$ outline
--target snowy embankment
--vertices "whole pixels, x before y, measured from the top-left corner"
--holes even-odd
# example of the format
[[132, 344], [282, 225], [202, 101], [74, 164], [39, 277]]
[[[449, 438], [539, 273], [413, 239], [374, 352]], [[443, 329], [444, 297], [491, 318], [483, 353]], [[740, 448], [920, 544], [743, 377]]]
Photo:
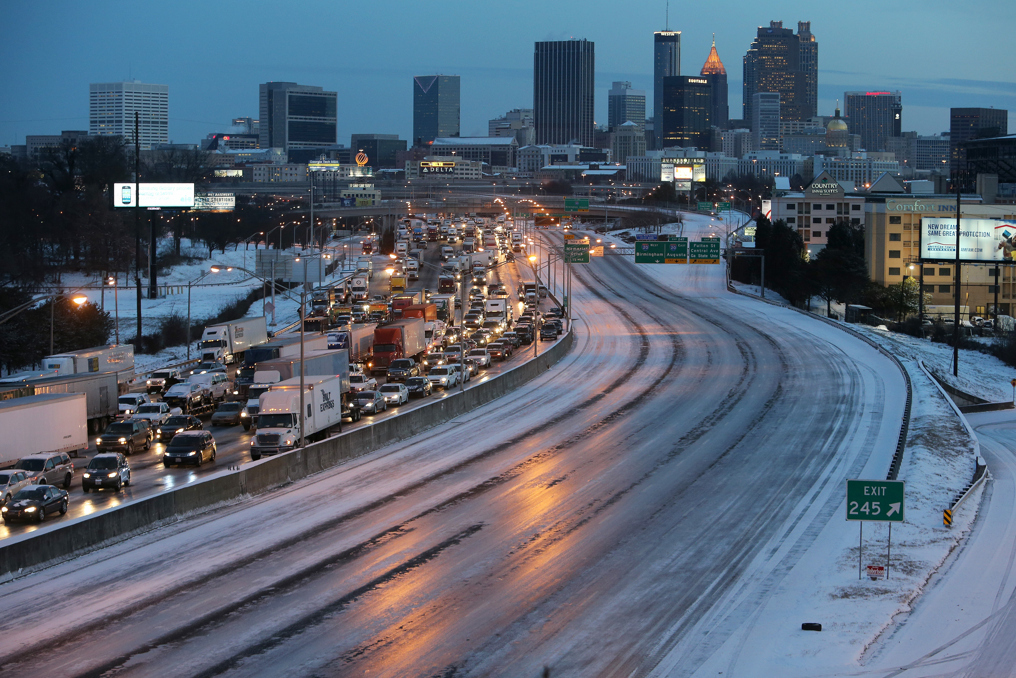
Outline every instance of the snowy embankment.
[[[808, 550], [787, 573], [769, 573], [764, 557], [754, 564], [755, 574], [774, 590], [761, 606], [739, 619], [735, 614], [726, 620], [738, 629], [694, 674], [702, 676], [730, 675], [843, 676], [865, 672], [866, 652], [883, 637], [883, 632], [907, 614], [930, 580], [969, 531], [979, 506], [981, 490], [977, 490], [953, 517], [953, 527], [943, 527], [942, 512], [972, 476], [978, 447], [952, 405], [916, 363], [919, 358], [940, 377], [950, 373], [951, 348], [908, 337], [840, 323], [840, 328], [804, 313], [795, 313], [725, 291], [724, 270], [719, 266], [641, 265], [642, 272], [680, 293], [715, 298], [715, 304], [743, 317], [761, 313], [813, 332], [817, 340], [843, 344], [848, 329], [862, 332], [899, 359], [910, 376], [914, 395], [906, 451], [898, 479], [906, 482], [906, 522], [894, 525], [890, 555], [888, 524], [865, 522], [860, 565], [888, 565], [888, 579], [859, 579], [859, 523], [846, 521], [845, 488], [840, 478], [828, 490], [828, 501], [836, 507]], [[960, 351], [961, 379], [951, 381], [956, 387], [989, 400], [1002, 400], [1013, 371], [994, 358], [974, 351]], [[685, 214], [684, 225], [665, 225], [663, 232], [680, 232], [694, 240], [723, 230], [717, 219]], [[876, 449], [859, 478], [884, 479], [893, 450]], [[677, 655], [660, 664], [660, 675], [683, 675]], [[801, 631], [802, 622], [822, 623], [822, 633]], [[737, 284], [738, 292], [757, 295], [758, 287]], [[625, 245], [623, 241], [604, 234], [603, 242]], [[906, 397], [903, 391], [885, 394], [886, 399]], [[787, 303], [767, 290], [766, 297], [778, 303]], [[938, 645], [937, 638], [928, 638], [928, 648]]]

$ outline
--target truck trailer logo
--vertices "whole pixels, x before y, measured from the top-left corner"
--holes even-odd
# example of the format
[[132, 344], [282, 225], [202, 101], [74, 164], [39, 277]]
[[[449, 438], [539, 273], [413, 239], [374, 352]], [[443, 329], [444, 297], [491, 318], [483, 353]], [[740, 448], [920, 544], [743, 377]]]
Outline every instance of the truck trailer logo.
[[319, 407], [319, 411], [323, 412], [326, 410], [335, 408], [335, 403], [329, 392], [322, 390], [321, 393], [322, 398], [322, 402]]

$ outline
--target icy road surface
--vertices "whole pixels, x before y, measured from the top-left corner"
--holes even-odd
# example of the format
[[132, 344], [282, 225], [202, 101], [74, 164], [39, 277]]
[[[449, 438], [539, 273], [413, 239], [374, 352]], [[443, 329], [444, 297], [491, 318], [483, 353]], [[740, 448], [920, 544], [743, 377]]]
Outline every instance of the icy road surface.
[[841, 505], [844, 479], [862, 476], [868, 464], [884, 473], [900, 428], [902, 379], [894, 364], [866, 344], [812, 319], [725, 292], [721, 266], [680, 266], [675, 291], [646, 277], [624, 257], [606, 257], [575, 269], [576, 343], [571, 354], [526, 387], [437, 429], [279, 491], [164, 528], [0, 586], [0, 673], [18, 675], [201, 676], [205, 675], [538, 676], [546, 664], [555, 676], [640, 676], [665, 668], [669, 675], [690, 675], [730, 636], [730, 622], [760, 608]]

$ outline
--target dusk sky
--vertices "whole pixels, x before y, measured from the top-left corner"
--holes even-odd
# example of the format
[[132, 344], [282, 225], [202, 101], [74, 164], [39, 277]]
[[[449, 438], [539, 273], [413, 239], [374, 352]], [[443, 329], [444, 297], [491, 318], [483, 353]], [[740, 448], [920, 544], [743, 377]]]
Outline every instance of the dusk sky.
[[[583, 37], [596, 43], [596, 122], [605, 124], [607, 91], [614, 80], [628, 80], [648, 93], [647, 109], [652, 107], [652, 32], [664, 28], [666, 0], [629, 3], [598, 0], [470, 2], [447, 1], [295, 2], [173, 0], [159, 3], [94, 0], [90, 2], [7, 2], [0, 56], [4, 97], [0, 101], [0, 145], [24, 144], [26, 134], [54, 134], [66, 129], [88, 129], [88, 84], [132, 79], [169, 86], [170, 139], [177, 143], [195, 143], [211, 132], [226, 131], [231, 117], [258, 116], [258, 83], [284, 79], [339, 92], [338, 142], [348, 144], [350, 133], [396, 133], [409, 140], [412, 128], [412, 76], [440, 73], [461, 75], [461, 135], [486, 135], [487, 120], [514, 108], [532, 107], [533, 42]], [[698, 74], [708, 54], [713, 32], [730, 81], [730, 118], [741, 117], [742, 58], [759, 27], [775, 19], [796, 30], [798, 20], [808, 20], [819, 43], [819, 113], [829, 115], [847, 90], [902, 90], [903, 129], [932, 134], [948, 130], [948, 110], [952, 105], [1016, 109], [1016, 80], [1013, 31], [1016, 27], [1016, 2], [1009, 0], [890, 2], [731, 2], [671, 2], [670, 29], [682, 31], [682, 74]]]

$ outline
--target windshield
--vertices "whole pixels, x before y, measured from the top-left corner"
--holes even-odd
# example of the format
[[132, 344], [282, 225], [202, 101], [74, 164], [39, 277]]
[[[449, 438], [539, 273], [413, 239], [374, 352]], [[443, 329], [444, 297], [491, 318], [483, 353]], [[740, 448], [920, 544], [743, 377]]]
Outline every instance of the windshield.
[[23, 459], [18, 462], [17, 467], [28, 471], [35, 472], [43, 470], [45, 461], [41, 459]]
[[45, 498], [46, 494], [46, 490], [39, 487], [29, 488], [23, 489], [16, 494], [13, 498], [14, 501], [25, 500], [41, 500]]
[[183, 436], [182, 434], [176, 436], [167, 446], [166, 450], [168, 451], [176, 449], [198, 449], [200, 446], [201, 438], [194, 436]]
[[126, 404], [133, 405], [137, 403], [140, 397], [135, 395], [131, 395], [129, 396], [122, 396], [118, 399], [120, 404]]
[[112, 469], [117, 468], [117, 459], [114, 457], [96, 457], [91, 460], [87, 467], [89, 470]]
[[380, 387], [380, 392], [385, 393], [396, 393], [400, 391], [399, 385], [391, 384], [385, 384]]
[[216, 339], [214, 340], [204, 340], [200, 343], [201, 348], [206, 348], [219, 347], [224, 345], [224, 341], [220, 339]]
[[252, 400], [259, 399], [261, 395], [269, 391], [269, 387], [263, 387], [255, 388], [251, 387], [248, 392], [248, 399]]
[[238, 371], [237, 376], [238, 380], [252, 380], [254, 376], [256, 369], [255, 365], [248, 367], [243, 367]]
[[406, 382], [407, 387], [410, 386], [419, 386], [426, 382], [426, 379], [419, 377], [410, 377]]
[[106, 427], [105, 433], [112, 434], [131, 433], [133, 430], [133, 425], [126, 423], [113, 423]]
[[0, 473], [0, 485], [5, 485], [11, 481], [12, 474], [4, 473]]
[[187, 416], [174, 416], [169, 418], [168, 418], [164, 427], [168, 428], [175, 427], [180, 427], [188, 425], [190, 421]]
[[359, 401], [371, 401], [375, 399], [376, 395], [374, 391], [362, 391], [355, 397]]
[[446, 376], [450, 373], [448, 368], [441, 367], [439, 368], [435, 368], [431, 370], [430, 374], [440, 376]]
[[484, 349], [474, 349], [469, 352], [470, 357], [471, 356], [477, 356], [482, 357], [486, 355], [486, 350]]
[[218, 411], [223, 412], [233, 412], [238, 411], [242, 408], [242, 404], [238, 402], [228, 402], [220, 404]]
[[157, 379], [167, 379], [172, 377], [171, 372], [154, 372], [152, 376]]
[[403, 359], [399, 359], [392, 362], [390, 367], [398, 369], [409, 369], [412, 365], [411, 361]]
[[139, 406], [138, 413], [156, 413], [161, 412], [161, 406], [157, 404], [148, 404]]
[[390, 352], [394, 352], [396, 349], [396, 344], [375, 344], [374, 351], [383, 353]]
[[271, 414], [259, 414], [258, 421], [258, 428], [289, 428], [297, 426], [296, 415], [291, 413], [275, 413]]
[[357, 374], [351, 374], [350, 377], [350, 383], [365, 383], [367, 380], [365, 376]]

